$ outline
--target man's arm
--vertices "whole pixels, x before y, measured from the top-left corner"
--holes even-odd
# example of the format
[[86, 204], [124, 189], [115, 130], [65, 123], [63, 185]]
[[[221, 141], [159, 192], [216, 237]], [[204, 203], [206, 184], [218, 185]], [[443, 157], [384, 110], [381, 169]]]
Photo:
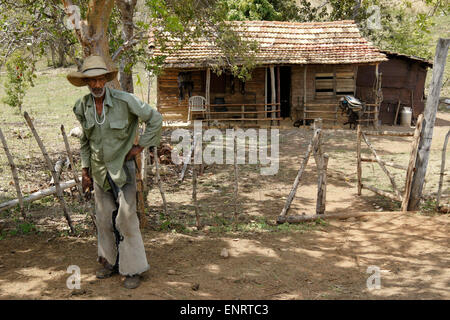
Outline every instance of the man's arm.
[[133, 95], [131, 95], [132, 98], [128, 105], [129, 105], [129, 111], [137, 116], [146, 123], [145, 131], [144, 131], [139, 138], [138, 145], [133, 146], [126, 158], [127, 160], [131, 159], [145, 148], [153, 146], [158, 146], [160, 142], [161, 137], [162, 125], [162, 115], [155, 109], [151, 107], [146, 103], [142, 102]]
[[89, 173], [90, 163], [90, 157], [91, 153], [90, 148], [89, 141], [86, 136], [84, 130], [84, 125], [85, 119], [81, 104], [81, 99], [76, 102], [74, 109], [73, 110], [75, 115], [80, 123], [82, 130], [82, 135], [80, 138], [80, 152], [82, 172], [82, 188], [84, 192], [87, 189], [91, 189], [93, 185], [92, 180]]

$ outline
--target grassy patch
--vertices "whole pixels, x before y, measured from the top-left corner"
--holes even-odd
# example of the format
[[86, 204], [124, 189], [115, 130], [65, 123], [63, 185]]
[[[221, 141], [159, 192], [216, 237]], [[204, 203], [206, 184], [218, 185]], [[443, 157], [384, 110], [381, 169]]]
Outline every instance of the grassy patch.
[[15, 224], [13, 228], [8, 230], [3, 230], [0, 235], [0, 240], [4, 239], [9, 236], [25, 235], [27, 234], [39, 232], [37, 228], [33, 222], [25, 221], [20, 221], [16, 219], [15, 220]]
[[419, 214], [426, 215], [434, 215], [438, 214], [438, 211], [436, 209], [436, 200], [434, 199], [427, 199], [421, 204], [419, 210]]
[[287, 223], [281, 224], [277, 224], [270, 222], [265, 218], [261, 218], [257, 220], [251, 220], [247, 222], [243, 222], [235, 224], [224, 221], [222, 225], [213, 226], [208, 230], [214, 233], [231, 233], [235, 232], [250, 233], [273, 232], [279, 232], [283, 233], [292, 232], [304, 232], [314, 230], [318, 227], [322, 226], [326, 226], [329, 224], [327, 222], [321, 219], [317, 219], [316, 221], [296, 224], [291, 224]]

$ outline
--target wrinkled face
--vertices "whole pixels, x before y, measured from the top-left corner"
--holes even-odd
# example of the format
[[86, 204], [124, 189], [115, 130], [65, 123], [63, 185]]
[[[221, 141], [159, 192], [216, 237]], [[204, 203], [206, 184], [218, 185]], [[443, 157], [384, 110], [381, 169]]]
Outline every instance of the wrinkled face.
[[86, 82], [91, 92], [94, 97], [99, 98], [103, 96], [105, 92], [105, 85], [107, 81], [106, 76], [102, 75], [94, 78], [90, 78], [86, 79]]

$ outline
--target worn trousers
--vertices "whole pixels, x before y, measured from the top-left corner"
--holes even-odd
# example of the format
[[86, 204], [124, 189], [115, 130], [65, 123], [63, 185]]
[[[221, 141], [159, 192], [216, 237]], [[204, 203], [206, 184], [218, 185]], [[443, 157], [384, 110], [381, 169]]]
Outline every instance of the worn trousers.
[[118, 264], [120, 274], [129, 276], [143, 273], [149, 269], [142, 237], [139, 227], [139, 220], [136, 211], [136, 195], [135, 164], [133, 160], [125, 162], [124, 167], [127, 174], [127, 183], [120, 190], [118, 194], [119, 205], [118, 212], [115, 222], [115, 226], [120, 234], [121, 240], [117, 248], [113, 224], [113, 212], [117, 207], [112, 193], [104, 191], [98, 184], [94, 182], [96, 220], [98, 232], [98, 260], [101, 264], [106, 260], [110, 266], [116, 265], [117, 254], [119, 255]]

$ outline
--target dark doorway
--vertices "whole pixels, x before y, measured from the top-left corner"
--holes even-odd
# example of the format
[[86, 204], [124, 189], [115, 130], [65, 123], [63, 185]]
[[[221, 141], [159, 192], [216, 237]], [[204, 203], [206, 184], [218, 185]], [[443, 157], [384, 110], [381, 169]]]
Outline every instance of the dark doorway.
[[[275, 89], [276, 91], [280, 90], [280, 97], [278, 97], [277, 102], [280, 101], [280, 116], [284, 118], [286, 117], [290, 117], [291, 102], [291, 67], [285, 66], [275, 67]], [[270, 68], [267, 68], [267, 86], [266, 90], [267, 98], [267, 103], [271, 104], [272, 96], [271, 77]], [[279, 85], [278, 73], [281, 80]], [[268, 113], [267, 116], [271, 118], [271, 113]], [[272, 110], [269, 106], [267, 110]]]
[[280, 113], [281, 117], [285, 118], [286, 117], [290, 117], [291, 109], [291, 67], [286, 66], [282, 66], [280, 69], [280, 108], [281, 112]]

